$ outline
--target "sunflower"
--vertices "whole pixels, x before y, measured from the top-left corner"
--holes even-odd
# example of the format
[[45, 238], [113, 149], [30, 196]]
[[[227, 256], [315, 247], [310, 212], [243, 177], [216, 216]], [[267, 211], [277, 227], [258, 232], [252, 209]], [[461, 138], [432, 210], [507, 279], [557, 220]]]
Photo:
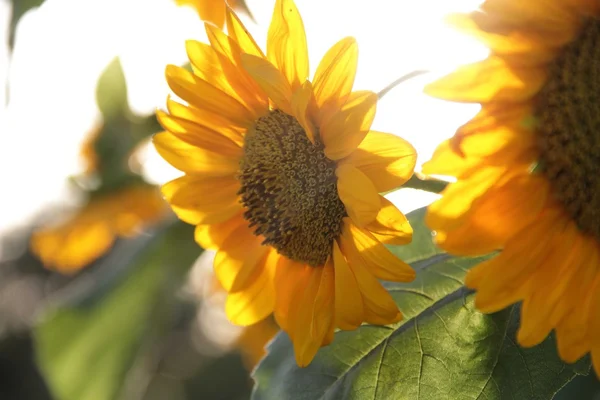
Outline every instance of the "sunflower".
[[600, 159], [600, 82], [596, 74], [600, 59], [600, 3], [594, 0], [486, 0], [477, 12], [452, 17], [454, 24], [483, 41], [490, 49], [489, 58], [463, 67], [425, 88], [426, 92], [441, 99], [481, 104], [481, 111], [458, 130], [451, 139], [441, 144], [423, 169], [425, 173], [454, 176], [456, 180], [443, 193], [443, 197], [429, 207], [427, 222], [437, 233], [437, 243], [448, 251], [464, 255], [479, 255], [501, 248], [499, 255], [469, 271], [465, 283], [476, 290], [475, 305], [484, 312], [494, 312], [518, 301], [523, 302], [518, 342], [525, 347], [539, 344], [554, 328], [560, 356], [567, 362], [573, 362], [591, 350], [595, 370], [600, 372], [600, 186], [597, 170]]
[[175, 66], [167, 66], [166, 75], [169, 86], [187, 105], [167, 99], [168, 112], [157, 112], [159, 120], [167, 131], [157, 134], [152, 141], [163, 158], [186, 174], [162, 187], [163, 193], [180, 219], [197, 226], [195, 236], [201, 247], [217, 250], [214, 265], [216, 275], [227, 292], [226, 313], [233, 323], [247, 326], [258, 322], [273, 313], [278, 323], [289, 335], [294, 345], [297, 364], [304, 367], [312, 360], [319, 347], [332, 342], [334, 328], [355, 329], [364, 321], [375, 324], [390, 324], [402, 318], [392, 298], [377, 280], [408, 281], [414, 278], [414, 271], [390, 252], [382, 243], [406, 244], [412, 239], [412, 230], [404, 215], [379, 194], [397, 187], [411, 177], [415, 162], [415, 151], [407, 142], [391, 134], [370, 131], [377, 100], [376, 94], [368, 91], [351, 91], [357, 67], [357, 45], [353, 38], [343, 38], [327, 52], [317, 68], [312, 84], [308, 79], [307, 44], [302, 20], [292, 0], [277, 0], [269, 30], [266, 57], [231, 9], [226, 10], [228, 36], [212, 24], [205, 24], [210, 45], [188, 40], [187, 49], [194, 74]]
[[74, 273], [98, 258], [108, 251], [117, 237], [129, 237], [138, 233], [141, 228], [164, 218], [168, 215], [168, 209], [165, 205], [159, 190], [155, 186], [136, 184], [108, 194], [93, 196], [87, 204], [70, 218], [58, 225], [44, 228], [36, 232], [32, 236], [30, 246], [33, 253], [37, 255], [46, 266], [66, 274]]
[[176, 4], [183, 6], [191, 6], [196, 10], [200, 18], [204, 21], [210, 22], [221, 28], [224, 26], [227, 3], [233, 8], [238, 8], [248, 11], [244, 1], [240, 0], [175, 0]]

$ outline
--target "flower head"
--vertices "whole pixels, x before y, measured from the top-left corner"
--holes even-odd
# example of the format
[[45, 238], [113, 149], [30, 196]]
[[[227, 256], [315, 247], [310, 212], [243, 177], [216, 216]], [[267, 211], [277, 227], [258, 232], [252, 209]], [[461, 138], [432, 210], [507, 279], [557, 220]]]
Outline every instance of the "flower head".
[[455, 23], [483, 41], [491, 50], [490, 57], [480, 62], [465, 66], [429, 86], [426, 91], [434, 96], [450, 100], [481, 104], [481, 112], [457, 131], [453, 138], [439, 146], [432, 159], [422, 169], [427, 173], [455, 176], [458, 180], [445, 190], [441, 199], [430, 206], [427, 221], [437, 232], [438, 244], [451, 252], [468, 255], [482, 254], [502, 248], [500, 255], [476, 267], [467, 274], [467, 285], [477, 289], [476, 304], [484, 312], [494, 312], [518, 301], [523, 301], [522, 321], [517, 340], [523, 345], [531, 346], [541, 342], [553, 328], [556, 332], [559, 353], [564, 360], [572, 362], [591, 350], [596, 371], [600, 372], [600, 326], [597, 322], [600, 305], [600, 180], [597, 172], [600, 150], [599, 81], [596, 77], [600, 54], [600, 6], [597, 1], [577, 0], [486, 0], [478, 11], [468, 16], [453, 16]]
[[117, 237], [129, 237], [135, 234], [145, 226], [159, 221], [168, 215], [168, 210], [156, 187], [143, 184], [136, 184], [119, 190], [101, 195], [92, 196], [88, 203], [71, 217], [57, 225], [43, 228], [33, 234], [31, 240], [31, 248], [33, 253], [40, 257], [45, 266], [66, 274], [73, 273], [78, 271], [98, 258], [110, 249]]
[[196, 241], [205, 248], [217, 250], [214, 265], [216, 275], [228, 294], [225, 311], [233, 322], [240, 325], [255, 324], [273, 313], [278, 323], [293, 340], [297, 363], [303, 367], [312, 360], [319, 347], [332, 341], [334, 328], [355, 329], [364, 321], [376, 324], [388, 324], [401, 320], [400, 312], [389, 294], [376, 279], [406, 281], [414, 279], [414, 271], [390, 252], [382, 243], [406, 244], [411, 240], [412, 231], [405, 217], [379, 193], [398, 187], [412, 176], [416, 156], [413, 148], [405, 141], [391, 134], [370, 131], [378, 96], [368, 91], [352, 91], [357, 63], [357, 45], [353, 38], [342, 39], [329, 50], [317, 68], [313, 81], [308, 80], [309, 69], [306, 39], [302, 20], [292, 0], [277, 0], [268, 35], [266, 56], [232, 11], [226, 10], [228, 36], [212, 24], [205, 24], [210, 45], [189, 40], [187, 50], [194, 72], [173, 66], [166, 67], [167, 80], [174, 93], [189, 104], [184, 105], [168, 98], [168, 112], [158, 112], [158, 118], [167, 131], [154, 136], [154, 142], [159, 154], [186, 175], [162, 186], [165, 197], [181, 220], [196, 225]]

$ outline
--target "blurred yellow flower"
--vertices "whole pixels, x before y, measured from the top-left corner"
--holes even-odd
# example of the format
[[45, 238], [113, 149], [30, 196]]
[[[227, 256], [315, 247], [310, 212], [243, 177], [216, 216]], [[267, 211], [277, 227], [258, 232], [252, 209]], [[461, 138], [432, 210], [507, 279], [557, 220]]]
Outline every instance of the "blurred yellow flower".
[[116, 192], [93, 196], [88, 203], [72, 217], [57, 226], [44, 228], [34, 233], [31, 240], [31, 249], [44, 263], [48, 267], [67, 274], [76, 272], [104, 254], [112, 245], [117, 237], [126, 237], [134, 235], [143, 227], [168, 216], [168, 209], [157, 187], [147, 185], [138, 184], [126, 187]]
[[467, 286], [477, 289], [476, 304], [483, 312], [494, 312], [523, 299], [522, 320], [517, 340], [524, 346], [537, 345], [555, 328], [560, 356], [567, 362], [573, 362], [591, 350], [595, 369], [600, 373], [600, 194], [598, 167], [600, 151], [599, 81], [596, 77], [600, 52], [600, 2], [588, 0], [486, 0], [479, 11], [467, 16], [453, 16], [455, 24], [483, 41], [492, 51], [486, 60], [463, 67], [429, 86], [426, 91], [433, 96], [454, 101], [480, 103], [482, 108], [478, 115], [459, 129], [452, 139], [440, 145], [433, 157], [422, 169], [427, 173], [455, 176], [458, 180], [445, 190], [441, 199], [430, 206], [426, 222], [437, 232], [437, 241], [444, 248], [457, 254], [476, 255], [502, 248], [500, 255], [478, 266], [467, 274]]
[[188, 40], [187, 49], [194, 73], [172, 65], [166, 69], [167, 80], [174, 93], [190, 105], [167, 100], [168, 113], [158, 112], [158, 118], [167, 131], [156, 135], [153, 141], [158, 152], [175, 167], [185, 172], [184, 176], [162, 186], [163, 193], [177, 215], [186, 222], [196, 225], [196, 241], [205, 248], [218, 250], [214, 264], [216, 275], [227, 292], [226, 313], [233, 323], [245, 326], [255, 324], [274, 312], [276, 320], [293, 341], [297, 363], [302, 367], [310, 363], [320, 346], [332, 342], [334, 328], [355, 329], [364, 321], [375, 324], [387, 324], [400, 321], [401, 315], [393, 299], [377, 280], [410, 281], [416, 276], [412, 269], [393, 255], [382, 243], [406, 244], [412, 239], [412, 230], [404, 215], [379, 194], [399, 186], [412, 176], [416, 155], [411, 145], [396, 136], [369, 130], [375, 114], [377, 95], [368, 91], [352, 92], [357, 63], [357, 45], [353, 38], [342, 39], [329, 50], [317, 68], [312, 84], [308, 79], [308, 53], [303, 23], [293, 0], [277, 0], [269, 30], [266, 57], [231, 9], [226, 10], [228, 36], [211, 24], [205, 24], [210, 45]]
[[187, 5], [191, 6], [195, 9], [202, 20], [205, 21], [210, 22], [221, 28], [222, 28], [225, 22], [225, 18], [227, 3], [231, 8], [236, 8], [240, 2], [244, 5], [244, 1], [232, 0], [174, 0], [179, 5]]

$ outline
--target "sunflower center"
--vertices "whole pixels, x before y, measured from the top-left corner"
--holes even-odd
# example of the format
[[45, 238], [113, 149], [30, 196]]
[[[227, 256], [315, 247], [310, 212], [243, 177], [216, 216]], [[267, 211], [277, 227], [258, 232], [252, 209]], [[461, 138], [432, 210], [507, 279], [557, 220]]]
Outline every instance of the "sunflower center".
[[317, 137], [314, 144], [309, 140], [303, 128], [295, 118], [283, 112], [276, 110], [258, 120], [245, 136], [243, 157], [240, 163], [240, 176], [241, 188], [239, 192], [242, 202], [246, 208], [244, 216], [250, 223], [250, 227], [256, 227], [254, 233], [265, 237], [264, 243], [273, 247], [281, 254], [293, 260], [315, 266], [323, 265], [331, 254], [333, 240], [341, 234], [342, 219], [346, 216], [344, 205], [337, 194], [337, 179], [335, 173], [336, 163], [325, 156], [323, 145]]
[[549, 70], [549, 79], [538, 96], [536, 113], [539, 121], [540, 136], [541, 164], [545, 173], [551, 181], [553, 192], [564, 205], [581, 230], [600, 238], [600, 175], [598, 171], [600, 164], [600, 21], [594, 18], [587, 21], [578, 37], [564, 48]]

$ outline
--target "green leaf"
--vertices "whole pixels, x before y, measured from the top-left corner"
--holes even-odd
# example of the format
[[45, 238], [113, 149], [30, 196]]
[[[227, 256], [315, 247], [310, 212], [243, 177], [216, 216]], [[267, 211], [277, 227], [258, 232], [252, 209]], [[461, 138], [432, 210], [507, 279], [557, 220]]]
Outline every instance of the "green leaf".
[[128, 103], [126, 82], [122, 67], [118, 57], [116, 57], [108, 65], [99, 78], [96, 90], [96, 101], [105, 121], [110, 121], [127, 113], [129, 109]]
[[[189, 267], [201, 251], [193, 242], [189, 226], [178, 222], [168, 228], [158, 231], [145, 248], [137, 250], [137, 259], [131, 259], [132, 252], [126, 247], [121, 247], [125, 253], [120, 259], [125, 264], [134, 262], [131, 274], [109, 292], [98, 298], [94, 296], [74, 302], [79, 305], [59, 308], [45, 317], [34, 332], [39, 364], [56, 398], [60, 400], [114, 400], [120, 394], [128, 372], [137, 359], [144, 344], [163, 332], [167, 313], [172, 312], [168, 305]], [[110, 257], [113, 253], [106, 259], [113, 263], [120, 257]], [[182, 240], [183, 232], [189, 234], [187, 242]], [[173, 250], [173, 243], [177, 243], [177, 251]]]
[[537, 347], [526, 349], [516, 346], [515, 337], [519, 322], [519, 307], [512, 307], [491, 315], [482, 314], [474, 308], [472, 292], [463, 287], [465, 272], [484, 259], [451, 257], [434, 246], [431, 233], [423, 224], [424, 209], [410, 213], [409, 218], [415, 231], [413, 243], [408, 246], [391, 248], [397, 255], [411, 264], [417, 272], [416, 280], [408, 284], [384, 283], [404, 314], [404, 319], [397, 324], [385, 327], [364, 325], [354, 331], [337, 331], [333, 344], [320, 350], [313, 362], [306, 368], [296, 367], [292, 347], [287, 335], [279, 334], [269, 346], [269, 353], [253, 373], [256, 384], [252, 399], [433, 399], [551, 399], [558, 390], [577, 375], [585, 375], [589, 370], [589, 360], [583, 360], [571, 365], [563, 363], [558, 357], [553, 337], [549, 338]]
[[15, 36], [16, 30], [18, 23], [24, 14], [33, 9], [40, 7], [45, 0], [12, 0], [12, 12], [9, 29], [9, 47], [13, 49], [15, 40]]

